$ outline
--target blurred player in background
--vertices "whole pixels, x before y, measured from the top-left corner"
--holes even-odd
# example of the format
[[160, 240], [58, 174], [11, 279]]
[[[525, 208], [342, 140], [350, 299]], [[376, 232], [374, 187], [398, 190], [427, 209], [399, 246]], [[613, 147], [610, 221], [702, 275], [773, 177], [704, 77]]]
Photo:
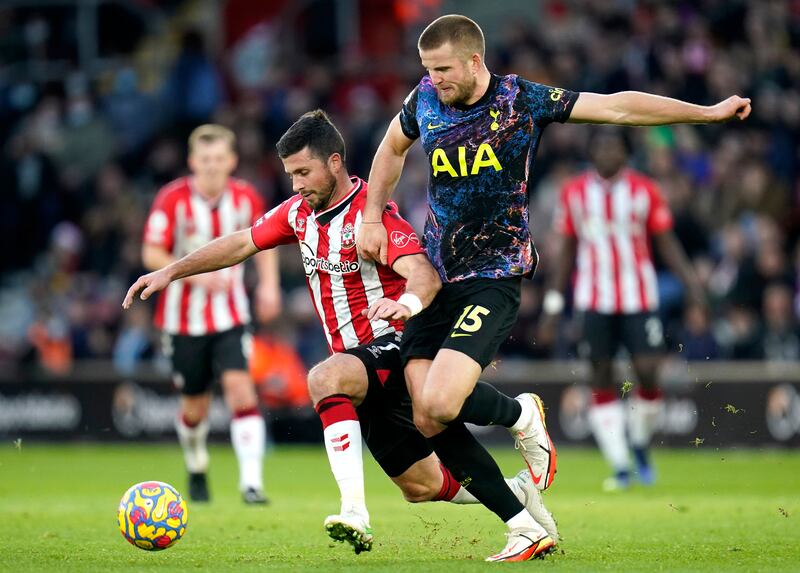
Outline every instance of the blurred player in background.
[[[650, 485], [655, 478], [648, 454], [650, 440], [660, 421], [663, 407], [658, 380], [659, 367], [665, 349], [662, 324], [657, 312], [659, 301], [656, 274], [650, 250], [651, 240], [664, 261], [685, 286], [688, 301], [703, 305], [705, 301], [701, 286], [683, 249], [672, 230], [673, 219], [655, 181], [627, 166], [632, 145], [621, 128], [606, 126], [596, 128], [590, 139], [589, 151], [593, 168], [566, 183], [561, 191], [556, 228], [562, 239], [556, 255], [554, 269], [544, 298], [542, 332], [545, 340], [552, 340], [557, 320], [564, 307], [563, 292], [577, 259], [577, 273], [574, 290], [574, 309], [581, 314], [583, 327], [579, 351], [592, 364], [592, 403], [589, 413], [590, 424], [596, 440], [614, 475], [604, 482], [604, 489], [613, 490], [628, 487], [631, 479], [629, 448], [634, 454], [639, 482]], [[613, 361], [621, 346], [629, 352], [638, 383], [629, 401], [626, 433], [626, 413], [614, 382]]]
[[[189, 497], [195, 501], [209, 501], [207, 478], [209, 459], [206, 445], [209, 428], [208, 420], [212, 384], [216, 378], [221, 382], [225, 401], [232, 414], [230, 432], [240, 471], [239, 485], [244, 501], [250, 504], [267, 503], [263, 491], [263, 460], [265, 445], [265, 423], [258, 407], [257, 395], [248, 371], [250, 308], [243, 281], [244, 267], [239, 266], [176, 281], [159, 297], [154, 319], [155, 324], [163, 333], [164, 352], [171, 360], [174, 381], [181, 393], [180, 408], [176, 421], [176, 429], [189, 475]], [[160, 269], [218, 237], [249, 227], [264, 212], [264, 202], [250, 183], [230, 177], [237, 165], [234, 133], [223, 126], [208, 124], [196, 128], [190, 136], [188, 165], [192, 174], [174, 181], [163, 187], [156, 196], [146, 223], [142, 257], [147, 270]], [[259, 280], [256, 295], [256, 309], [259, 319], [267, 321], [281, 310], [277, 268], [277, 255], [265, 253], [254, 258]]]
[[[368, 183], [348, 174], [345, 165], [345, 146], [340, 134], [320, 109], [303, 115], [279, 140], [277, 148], [296, 194], [259, 219], [252, 228], [222, 238], [162, 270], [140, 278], [130, 289], [123, 305], [128, 308], [139, 291], [145, 299], [177, 278], [235, 265], [258, 252], [284, 244], [298, 243], [314, 305], [320, 318], [332, 356], [309, 372], [309, 391], [322, 423], [328, 460], [341, 493], [341, 512], [324, 520], [330, 537], [351, 543], [357, 553], [370, 550], [374, 541], [365, 499], [361, 440], [366, 442], [374, 458], [410, 502], [446, 501], [458, 504], [479, 503], [438, 460], [425, 439], [414, 426], [411, 406], [400, 358], [400, 342], [404, 321], [430, 303], [441, 284], [410, 225], [400, 216], [393, 202], [383, 210], [382, 219], [394, 238], [388, 249], [388, 266], [359, 258], [354, 241], [361, 222]], [[557, 540], [556, 526], [526, 470], [504, 483], [552, 537]]]
[[510, 528], [506, 547], [489, 561], [517, 561], [535, 558], [551, 550], [553, 544], [506, 487], [496, 462], [465, 427], [464, 422], [504, 425], [511, 431], [537, 485], [548, 488], [555, 474], [555, 450], [544, 426], [544, 412], [539, 396], [524, 393], [515, 400], [496, 391], [474, 392], [480, 373], [488, 365], [515, 322], [520, 300], [521, 279], [534, 273], [537, 258], [528, 227], [528, 180], [543, 129], [552, 122], [571, 122], [652, 125], [686, 122], [706, 123], [746, 117], [750, 111], [749, 100], [734, 96], [714, 106], [700, 106], [635, 91], [606, 95], [574, 92], [542, 85], [511, 75], [492, 75], [484, 64], [485, 41], [479, 25], [462, 15], [449, 15], [438, 18], [425, 29], [417, 42], [422, 63], [428, 72], [406, 99], [399, 114], [392, 121], [374, 159], [370, 175], [370, 187], [358, 247], [363, 257], [385, 262], [388, 238], [379, 216], [400, 178], [408, 149], [419, 138], [430, 162], [425, 247], [444, 284], [434, 304], [408, 324], [402, 347], [406, 376], [414, 405], [415, 421], [452, 474]]

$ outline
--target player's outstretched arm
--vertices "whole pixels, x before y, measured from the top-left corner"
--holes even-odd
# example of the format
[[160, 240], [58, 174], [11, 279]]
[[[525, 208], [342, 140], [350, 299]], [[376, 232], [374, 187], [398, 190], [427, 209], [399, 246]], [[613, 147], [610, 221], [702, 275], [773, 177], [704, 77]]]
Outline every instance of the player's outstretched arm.
[[432, 302], [442, 285], [441, 280], [425, 254], [414, 254], [400, 257], [394, 263], [392, 269], [407, 280], [404, 294], [396, 301], [386, 298], [378, 299], [364, 314], [370, 319], [401, 320], [405, 321], [425, 308]]
[[703, 106], [689, 103], [679, 100], [647, 93], [631, 91], [626, 91], [606, 95], [587, 92], [582, 92], [575, 103], [568, 121], [572, 123], [601, 123], [636, 126], [662, 125], [680, 123], [714, 123], [725, 122], [735, 118], [742, 120], [746, 119], [751, 111], [750, 99], [734, 95], [712, 106]]
[[158, 270], [142, 276], [130, 287], [124, 299], [122, 306], [126, 309], [130, 307], [136, 294], [144, 301], [152, 294], [165, 288], [170, 282], [185, 277], [218, 270], [238, 264], [254, 254], [259, 250], [253, 242], [250, 229], [247, 229], [221, 237]]
[[360, 257], [387, 265], [387, 247], [388, 243], [386, 231], [381, 221], [383, 210], [396, 186], [402, 172], [406, 154], [413, 141], [404, 135], [398, 115], [392, 121], [376, 153], [370, 170], [366, 203], [363, 212], [363, 220], [357, 238], [357, 249]]

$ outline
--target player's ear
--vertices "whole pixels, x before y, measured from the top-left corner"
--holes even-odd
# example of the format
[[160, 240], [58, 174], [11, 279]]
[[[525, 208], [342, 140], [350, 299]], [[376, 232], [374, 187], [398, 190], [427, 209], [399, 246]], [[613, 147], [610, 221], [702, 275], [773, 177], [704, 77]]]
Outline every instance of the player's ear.
[[482, 60], [481, 56], [476, 52], [471, 55], [470, 61], [470, 68], [473, 74], [478, 74], [481, 68]]
[[342, 159], [341, 155], [337, 153], [333, 153], [328, 159], [328, 169], [335, 175], [337, 176], [343, 165]]

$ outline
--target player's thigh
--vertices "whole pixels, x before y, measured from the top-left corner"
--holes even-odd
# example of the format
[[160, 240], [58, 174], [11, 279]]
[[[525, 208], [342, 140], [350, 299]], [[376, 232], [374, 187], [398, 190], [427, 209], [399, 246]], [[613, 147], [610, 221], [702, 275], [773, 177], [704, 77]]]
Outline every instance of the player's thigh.
[[441, 350], [431, 364], [424, 386], [421, 399], [416, 404], [417, 408], [422, 408], [422, 413], [428, 417], [446, 422], [455, 419], [460, 412], [464, 402], [474, 389], [482, 371], [482, 366], [472, 358], [462, 352], [446, 348]]
[[654, 313], [640, 313], [624, 317], [624, 343], [630, 354], [633, 366], [640, 384], [648, 389], [657, 385], [660, 368], [665, 350], [665, 343], [663, 333], [663, 326], [659, 317]]
[[401, 475], [418, 461], [430, 455], [432, 450], [426, 439], [421, 435], [414, 424], [411, 398], [407, 389], [398, 350], [383, 350], [374, 358], [381, 361], [375, 365], [384, 368], [368, 367], [369, 385], [365, 399], [356, 409], [364, 440], [376, 461], [390, 478], [394, 478]]
[[665, 345], [663, 324], [657, 314], [650, 312], [625, 315], [621, 318], [622, 328], [622, 341], [631, 356], [662, 355], [665, 350]]
[[308, 375], [308, 383], [309, 393], [314, 405], [324, 398], [336, 394], [344, 394], [351, 398], [354, 404], [358, 405], [362, 402], [366, 395], [369, 383], [368, 369], [372, 367], [367, 357], [360, 353], [343, 352], [335, 354], [313, 367]]
[[481, 370], [492, 362], [500, 346], [507, 337], [516, 320], [520, 302], [521, 278], [505, 278], [503, 279], [474, 279], [447, 286], [458, 288], [458, 294], [452, 298], [451, 309], [454, 321], [442, 345], [442, 349], [449, 349], [466, 355], [479, 365]]
[[618, 315], [586, 311], [579, 316], [580, 326], [580, 339], [578, 347], [580, 357], [593, 363], [609, 362], [613, 360], [619, 348], [621, 340]]
[[429, 306], [417, 315], [406, 322], [402, 339], [401, 350], [401, 358], [404, 366], [412, 360], [427, 361], [433, 360], [447, 337], [455, 318], [449, 303], [453, 292], [452, 285], [445, 285]]
[[257, 396], [254, 384], [249, 373], [249, 358], [252, 346], [252, 334], [244, 327], [239, 326], [213, 335], [211, 341], [212, 366], [216, 377], [221, 381], [225, 401], [232, 410], [237, 410], [257, 406]]
[[433, 500], [441, 489], [443, 476], [439, 460], [434, 452], [426, 457], [417, 461], [401, 474], [390, 479], [402, 490], [405, 499], [410, 502], [421, 502]]
[[173, 383], [183, 396], [196, 396], [207, 393], [210, 389], [214, 379], [210, 349], [211, 339], [207, 336], [172, 335], [164, 333], [162, 337], [162, 350], [169, 360], [171, 366]]
[[422, 394], [424, 386], [433, 360], [427, 359], [415, 358], [408, 361], [405, 365], [404, 372], [407, 388], [413, 403], [419, 402], [422, 398]]

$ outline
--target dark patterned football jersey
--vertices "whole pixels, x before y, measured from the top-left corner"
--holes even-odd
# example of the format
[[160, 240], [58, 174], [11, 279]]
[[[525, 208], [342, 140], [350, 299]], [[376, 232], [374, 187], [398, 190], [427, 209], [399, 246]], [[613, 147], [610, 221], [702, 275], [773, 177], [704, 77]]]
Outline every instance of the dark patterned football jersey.
[[515, 75], [499, 76], [492, 75], [489, 87], [481, 99], [470, 106], [449, 106], [441, 102], [430, 77], [425, 76], [407, 98], [400, 113], [400, 121], [404, 134], [411, 139], [420, 138], [430, 164], [428, 192], [429, 210], [425, 226], [424, 245], [431, 260], [445, 283], [476, 277], [493, 278], [529, 275], [535, 270], [536, 256], [528, 226], [528, 179], [542, 132], [549, 123], [566, 121], [579, 94], [559, 88], [553, 88], [525, 80]]

